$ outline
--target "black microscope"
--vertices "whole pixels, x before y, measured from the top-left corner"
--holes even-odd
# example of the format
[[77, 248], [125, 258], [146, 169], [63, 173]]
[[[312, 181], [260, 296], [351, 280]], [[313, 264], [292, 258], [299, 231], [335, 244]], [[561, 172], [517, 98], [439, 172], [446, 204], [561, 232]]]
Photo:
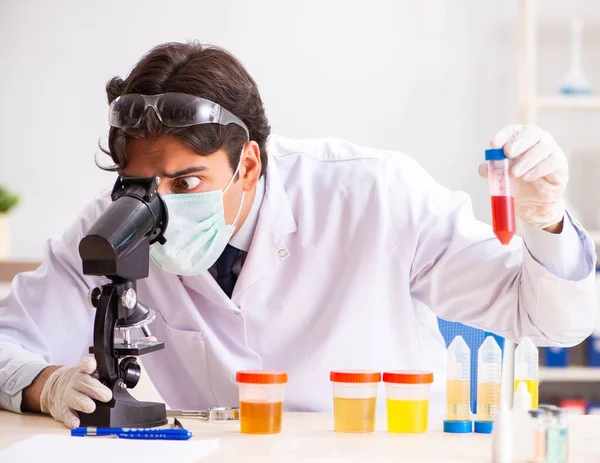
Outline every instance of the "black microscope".
[[[136, 386], [141, 376], [141, 367], [135, 358], [165, 348], [161, 341], [132, 340], [131, 331], [138, 329], [147, 337], [152, 336], [147, 326], [154, 320], [155, 312], [136, 299], [136, 280], [146, 278], [149, 273], [149, 246], [155, 242], [165, 243], [164, 235], [168, 222], [167, 207], [157, 191], [160, 181], [159, 177], [143, 178], [119, 177], [114, 185], [111, 196], [112, 202], [96, 221], [79, 244], [79, 249], [84, 275], [105, 276], [109, 281], [100, 287], [92, 289], [88, 295], [88, 301], [96, 311], [94, 324], [93, 345], [88, 351], [96, 358], [98, 379], [112, 390], [113, 398], [107, 403], [96, 401], [96, 410], [91, 414], [79, 413], [81, 426], [143, 428], [160, 426], [167, 424], [166, 408], [164, 403], [141, 402], [132, 397], [127, 390]], [[115, 340], [115, 331], [121, 332], [121, 342]]]

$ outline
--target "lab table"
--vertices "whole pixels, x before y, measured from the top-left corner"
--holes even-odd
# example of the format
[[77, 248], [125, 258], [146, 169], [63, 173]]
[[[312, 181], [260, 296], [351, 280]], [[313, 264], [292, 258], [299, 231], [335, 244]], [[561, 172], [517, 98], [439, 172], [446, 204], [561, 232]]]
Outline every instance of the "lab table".
[[[332, 415], [327, 413], [285, 413], [282, 433], [277, 435], [242, 435], [239, 431], [239, 422], [208, 422], [195, 418], [181, 418], [182, 425], [193, 432], [193, 439], [218, 439], [220, 444], [217, 451], [198, 461], [205, 462], [287, 462], [356, 462], [360, 461], [379, 462], [449, 462], [462, 463], [491, 461], [491, 436], [475, 434], [458, 435], [446, 434], [441, 431], [441, 422], [432, 419], [428, 433], [417, 435], [392, 435], [385, 432], [385, 416], [378, 416], [376, 432], [368, 434], [343, 434], [332, 432]], [[61, 424], [46, 416], [34, 414], [22, 415], [0, 411], [0, 449], [36, 434], [58, 434], [69, 435], [69, 431]], [[569, 463], [600, 462], [600, 416], [569, 416], [570, 452]]]

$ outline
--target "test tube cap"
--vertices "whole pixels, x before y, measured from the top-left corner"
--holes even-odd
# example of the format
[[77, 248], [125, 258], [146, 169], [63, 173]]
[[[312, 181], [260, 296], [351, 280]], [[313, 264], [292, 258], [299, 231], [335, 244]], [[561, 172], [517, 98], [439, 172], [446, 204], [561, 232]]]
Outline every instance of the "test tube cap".
[[508, 159], [504, 152], [504, 148], [498, 148], [494, 149], [487, 149], [485, 152], [485, 160], [488, 161], [499, 161], [503, 160]]
[[471, 433], [473, 429], [473, 422], [469, 420], [467, 421], [458, 421], [444, 420], [443, 424], [443, 428], [444, 432], [449, 433]]
[[493, 422], [491, 421], [477, 421], [477, 419], [474, 423], [474, 432], [476, 433], [491, 434], [493, 429]]

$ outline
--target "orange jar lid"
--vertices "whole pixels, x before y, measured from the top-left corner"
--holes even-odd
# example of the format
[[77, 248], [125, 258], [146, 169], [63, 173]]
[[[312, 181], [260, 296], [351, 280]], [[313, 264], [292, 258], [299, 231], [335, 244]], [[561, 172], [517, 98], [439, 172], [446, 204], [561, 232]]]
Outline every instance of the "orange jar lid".
[[433, 381], [433, 373], [425, 371], [392, 371], [388, 372], [384, 372], [383, 377], [383, 381], [387, 383], [408, 384], [431, 384]]
[[381, 381], [381, 373], [376, 371], [362, 370], [341, 370], [339, 371], [332, 371], [330, 374], [330, 381], [334, 382], [347, 383], [375, 383]]
[[238, 371], [236, 374], [236, 380], [238, 383], [255, 384], [283, 384], [288, 382], [288, 378], [287, 373], [278, 371], [247, 370], [249, 371]]

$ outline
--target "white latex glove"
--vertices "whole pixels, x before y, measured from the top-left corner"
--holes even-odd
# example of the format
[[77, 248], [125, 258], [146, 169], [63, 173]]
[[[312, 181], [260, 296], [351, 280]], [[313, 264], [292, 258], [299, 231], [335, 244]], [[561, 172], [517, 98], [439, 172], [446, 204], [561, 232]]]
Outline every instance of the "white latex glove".
[[41, 411], [52, 415], [56, 420], [61, 422], [71, 429], [79, 426], [80, 421], [75, 411], [90, 413], [95, 410], [95, 404], [92, 399], [104, 402], [110, 401], [112, 397], [112, 391], [91, 375], [96, 369], [96, 360], [92, 357], [83, 357], [79, 365], [74, 367], [62, 367], [51, 374], [43, 387], [40, 399]]
[[[505, 155], [512, 159], [511, 173], [514, 179], [515, 199], [515, 212], [518, 217], [535, 229], [543, 229], [559, 223], [563, 220], [565, 211], [565, 203], [563, 197], [569, 177], [568, 164], [565, 154], [550, 134], [535, 126], [510, 125], [504, 128], [495, 135], [490, 144], [492, 148], [504, 148]], [[485, 162], [479, 167], [479, 174], [487, 177], [487, 166]]]

